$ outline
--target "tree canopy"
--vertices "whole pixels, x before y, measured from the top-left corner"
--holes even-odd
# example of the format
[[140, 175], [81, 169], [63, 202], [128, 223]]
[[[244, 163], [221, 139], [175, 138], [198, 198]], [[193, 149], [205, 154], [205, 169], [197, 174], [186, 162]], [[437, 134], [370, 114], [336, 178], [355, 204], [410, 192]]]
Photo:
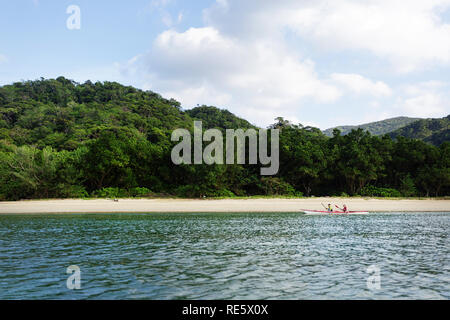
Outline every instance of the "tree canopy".
[[226, 110], [210, 106], [201, 106], [185, 111], [176, 100], [163, 98], [157, 93], [141, 90], [113, 82], [79, 83], [60, 77], [55, 79], [20, 82], [0, 87], [0, 200], [43, 198], [145, 196], [218, 197], [264, 195], [310, 196], [315, 195], [414, 196], [437, 196], [448, 195], [450, 191], [450, 144], [447, 133], [441, 133], [440, 146], [434, 146], [419, 140], [398, 136], [394, 139], [387, 135], [375, 136], [361, 129], [353, 130], [344, 136], [337, 128], [329, 138], [317, 128], [294, 124], [281, 117], [276, 118], [274, 124], [268, 128], [280, 129], [280, 170], [276, 176], [264, 177], [260, 175], [260, 165], [239, 164], [227, 165], [174, 165], [171, 160], [171, 134], [174, 129], [183, 128], [193, 131], [193, 120], [203, 120], [203, 131], [210, 128], [227, 129], [258, 129], [250, 123]]

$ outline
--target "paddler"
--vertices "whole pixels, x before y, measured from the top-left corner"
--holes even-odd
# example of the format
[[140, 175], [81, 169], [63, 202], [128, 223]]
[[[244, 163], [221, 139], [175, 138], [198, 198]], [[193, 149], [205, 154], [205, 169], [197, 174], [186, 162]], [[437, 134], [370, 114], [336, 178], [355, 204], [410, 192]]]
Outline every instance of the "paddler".
[[328, 209], [328, 212], [333, 212], [333, 209], [330, 203], [328, 205], [327, 211]]
[[337, 207], [340, 211], [341, 210], [343, 211], [341, 212], [348, 213], [348, 209], [346, 205], [347, 204], [344, 204], [342, 209], [336, 205], [336, 209]]

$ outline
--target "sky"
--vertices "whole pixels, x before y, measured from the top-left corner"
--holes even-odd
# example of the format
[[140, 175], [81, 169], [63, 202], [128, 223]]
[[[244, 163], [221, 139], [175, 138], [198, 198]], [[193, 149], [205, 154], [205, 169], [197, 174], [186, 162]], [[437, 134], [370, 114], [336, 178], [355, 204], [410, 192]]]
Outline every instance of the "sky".
[[[450, 0], [239, 0], [141, 0], [119, 1], [93, 0], [0, 0], [0, 85], [26, 80], [63, 76], [81, 83], [85, 81], [114, 81], [159, 93], [164, 97], [179, 100], [185, 110], [203, 104], [227, 109], [261, 127], [269, 126], [279, 115], [296, 124], [311, 125], [324, 129], [339, 125], [354, 125], [399, 116], [432, 118], [443, 117], [450, 113]], [[74, 16], [73, 6], [79, 9], [79, 15]]]

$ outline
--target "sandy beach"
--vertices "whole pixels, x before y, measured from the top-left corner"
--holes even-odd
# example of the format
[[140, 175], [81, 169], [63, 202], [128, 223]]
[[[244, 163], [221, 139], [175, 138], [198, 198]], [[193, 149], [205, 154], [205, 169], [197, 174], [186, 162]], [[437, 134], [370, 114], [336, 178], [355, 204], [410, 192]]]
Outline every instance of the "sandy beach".
[[433, 199], [427, 200], [389, 200], [354, 198], [348, 199], [336, 198], [310, 198], [306, 199], [235, 199], [213, 200], [167, 199], [122, 199], [115, 201], [106, 199], [84, 200], [44, 200], [32, 201], [0, 202], [0, 214], [27, 214], [50, 213], [86, 213], [153, 212], [297, 212], [303, 209], [309, 209], [318, 210], [322, 209], [321, 203], [330, 203], [340, 205], [344, 203], [352, 210], [361, 210], [373, 212], [413, 212], [417, 211], [436, 212], [450, 211], [450, 200], [437, 200]]

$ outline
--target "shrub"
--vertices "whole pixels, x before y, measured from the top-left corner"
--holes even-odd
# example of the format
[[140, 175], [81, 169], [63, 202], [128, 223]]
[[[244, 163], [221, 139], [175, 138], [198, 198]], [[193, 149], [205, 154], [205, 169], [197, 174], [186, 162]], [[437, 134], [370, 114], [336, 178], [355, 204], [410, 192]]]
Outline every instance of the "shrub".
[[115, 187], [109, 187], [107, 188], [103, 188], [94, 192], [93, 195], [94, 197], [101, 198], [116, 198], [129, 196], [126, 190]]
[[296, 195], [296, 191], [293, 187], [293, 186], [283, 180], [279, 178], [268, 177], [266, 178], [262, 178], [261, 181], [261, 187], [266, 195], [289, 195], [293, 196]]
[[174, 191], [177, 196], [184, 197], [193, 198], [191, 197], [196, 197], [200, 196], [201, 192], [201, 190], [199, 186], [195, 185], [186, 185], [176, 188]]
[[366, 186], [361, 190], [360, 194], [363, 196], [388, 197], [402, 197], [401, 193], [397, 190], [392, 188], [385, 188], [372, 186], [368, 185], [370, 186]]
[[136, 187], [129, 190], [129, 195], [133, 197], [142, 197], [152, 195], [153, 193], [150, 189], [143, 187]]
[[415, 186], [414, 182], [409, 173], [407, 176], [402, 179], [401, 180], [401, 184], [400, 189], [402, 194], [406, 197], [413, 196], [417, 194], [417, 190]]
[[231, 191], [227, 189], [223, 189], [216, 191], [213, 196], [216, 197], [235, 197], [235, 194]]
[[64, 185], [60, 186], [60, 191], [61, 189], [60, 195], [65, 198], [88, 198], [89, 194], [83, 186], [75, 185], [68, 186]]

